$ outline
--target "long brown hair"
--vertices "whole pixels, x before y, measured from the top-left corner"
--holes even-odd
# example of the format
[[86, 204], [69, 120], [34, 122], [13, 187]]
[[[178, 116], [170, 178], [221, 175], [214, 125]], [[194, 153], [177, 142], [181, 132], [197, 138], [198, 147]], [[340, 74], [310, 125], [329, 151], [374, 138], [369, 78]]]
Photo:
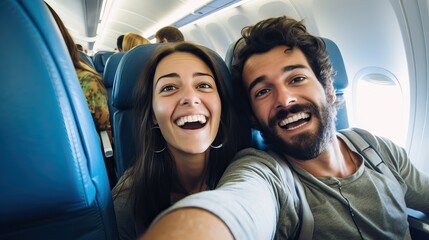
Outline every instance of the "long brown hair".
[[70, 56], [73, 64], [76, 70], [79, 70], [88, 71], [94, 74], [101, 83], [102, 83], [102, 78], [100, 74], [82, 60], [81, 60], [79, 52], [75, 43], [73, 39], [62, 21], [56, 12], [45, 2], [45, 3], [50, 11], [62, 35], [64, 40]]
[[173, 185], [177, 186], [176, 166], [171, 154], [166, 150], [161, 153], [154, 153], [165, 145], [159, 143], [160, 135], [162, 140], [162, 136], [159, 130], [154, 129], [152, 104], [153, 88], [153, 79], [158, 63], [167, 56], [176, 52], [184, 52], [193, 54], [205, 62], [214, 74], [216, 84], [222, 104], [221, 119], [219, 130], [215, 139], [213, 145], [218, 145], [222, 143], [223, 147], [216, 149], [211, 149], [210, 152], [207, 169], [206, 183], [210, 189], [214, 189], [225, 169], [231, 161], [234, 154], [240, 149], [244, 147], [239, 140], [241, 128], [230, 103], [225, 84], [220, 70], [216, 62], [204, 48], [195, 44], [184, 42], [174, 44], [169, 44], [161, 46], [153, 55], [145, 67], [144, 71], [135, 88], [134, 99], [135, 128], [137, 131], [136, 141], [137, 151], [137, 157], [133, 166], [128, 172], [127, 177], [129, 177], [132, 183], [130, 197], [133, 204], [137, 223], [142, 223], [143, 227], [147, 227], [156, 216], [162, 211], [171, 205], [170, 195]]

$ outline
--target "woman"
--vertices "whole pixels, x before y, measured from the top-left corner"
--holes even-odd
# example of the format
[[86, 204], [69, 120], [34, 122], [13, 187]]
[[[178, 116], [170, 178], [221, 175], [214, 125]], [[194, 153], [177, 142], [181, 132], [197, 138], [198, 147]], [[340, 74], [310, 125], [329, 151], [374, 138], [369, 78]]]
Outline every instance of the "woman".
[[[74, 66], [80, 84], [94, 122], [98, 133], [106, 131], [112, 144], [113, 144], [113, 137], [111, 129], [110, 116], [107, 99], [107, 91], [103, 83], [103, 80], [100, 74], [93, 69], [81, 59], [77, 47], [62, 21], [53, 9], [47, 4], [46, 4], [48, 8], [53, 16], [62, 35]], [[105, 160], [105, 162], [109, 177], [109, 180], [112, 187], [116, 184], [116, 177], [114, 167], [114, 158], [110, 158]]]
[[189, 43], [183, 42], [176, 45], [170, 45], [160, 46], [149, 61], [135, 89], [135, 120], [137, 133], [137, 157], [133, 166], [127, 170], [113, 190], [113, 196], [119, 231], [120, 239], [134, 239], [144, 232], [156, 215], [180, 199], [190, 194], [214, 188], [235, 153], [245, 145], [238, 142], [238, 136], [241, 130], [227, 98], [226, 89], [220, 71], [212, 58], [202, 47]]
[[124, 35], [124, 36], [122, 44], [122, 51], [126, 52], [127, 51], [128, 51], [136, 46], [144, 44], [149, 44], [150, 42], [149, 40], [138, 34], [130, 32], [129, 32]]

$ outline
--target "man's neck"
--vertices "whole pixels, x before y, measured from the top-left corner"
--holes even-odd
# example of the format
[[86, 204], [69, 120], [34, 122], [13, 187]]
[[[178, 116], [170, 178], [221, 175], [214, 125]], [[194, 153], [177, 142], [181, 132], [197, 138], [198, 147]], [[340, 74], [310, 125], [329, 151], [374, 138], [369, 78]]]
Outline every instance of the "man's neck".
[[356, 157], [352, 156], [354, 155], [345, 143], [341, 140], [336, 137], [329, 143], [328, 143], [324, 151], [320, 155], [313, 159], [309, 160], [303, 160], [295, 159], [289, 156], [286, 156], [286, 159], [294, 165], [299, 167], [305, 170], [311, 174], [316, 177], [330, 177], [345, 178], [350, 176], [357, 171]]

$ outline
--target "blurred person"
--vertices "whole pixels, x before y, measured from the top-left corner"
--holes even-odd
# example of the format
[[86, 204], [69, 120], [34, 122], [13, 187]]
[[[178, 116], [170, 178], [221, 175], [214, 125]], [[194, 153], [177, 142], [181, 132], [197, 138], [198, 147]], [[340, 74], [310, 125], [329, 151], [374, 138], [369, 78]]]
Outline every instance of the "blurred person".
[[167, 26], [158, 30], [155, 35], [157, 44], [158, 43], [177, 42], [179, 42], [184, 41], [184, 37], [182, 33], [178, 28], [171, 26]]
[[123, 43], [124, 35], [120, 35], [117, 39], [117, 43], [116, 41], [117, 46], [117, 50], [120, 52], [124, 51], [123, 50], [122, 45], [123, 47]]
[[124, 51], [124, 52], [128, 51], [136, 46], [144, 44], [149, 44], [150, 42], [149, 40], [138, 34], [130, 32], [129, 32], [124, 35], [122, 46], [122, 51]]

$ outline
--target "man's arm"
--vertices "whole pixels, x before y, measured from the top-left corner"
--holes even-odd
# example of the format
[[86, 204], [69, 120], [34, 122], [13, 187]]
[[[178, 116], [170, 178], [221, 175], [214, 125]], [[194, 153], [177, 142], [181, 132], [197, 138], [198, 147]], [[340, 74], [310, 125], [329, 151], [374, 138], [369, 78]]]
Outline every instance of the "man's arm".
[[173, 211], [167, 214], [154, 223], [140, 239], [141, 240], [165, 239], [167, 240], [176, 239], [180, 240], [181, 239], [224, 239], [226, 240], [233, 239], [233, 237], [227, 226], [219, 218], [207, 211], [197, 208], [185, 208]]

